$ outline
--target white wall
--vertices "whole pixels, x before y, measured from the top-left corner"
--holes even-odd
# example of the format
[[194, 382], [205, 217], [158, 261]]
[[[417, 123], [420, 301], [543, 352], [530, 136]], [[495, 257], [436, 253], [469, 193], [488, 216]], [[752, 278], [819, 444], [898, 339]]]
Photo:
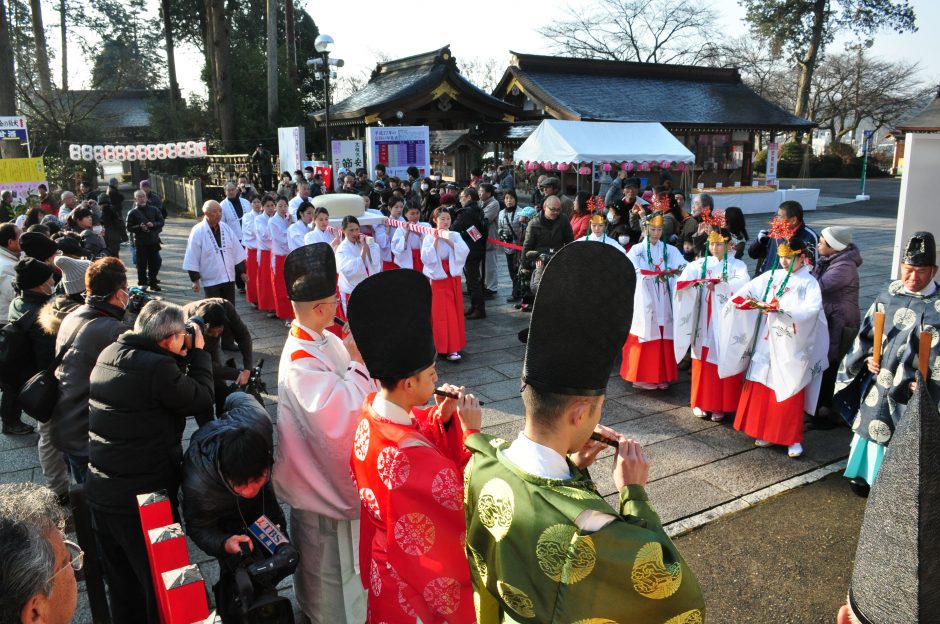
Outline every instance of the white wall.
[[904, 246], [913, 232], [922, 230], [931, 232], [940, 240], [940, 204], [937, 191], [937, 176], [940, 171], [940, 134], [907, 133], [905, 141], [905, 163], [900, 192], [897, 226], [893, 259], [892, 278], [897, 279], [900, 261]]

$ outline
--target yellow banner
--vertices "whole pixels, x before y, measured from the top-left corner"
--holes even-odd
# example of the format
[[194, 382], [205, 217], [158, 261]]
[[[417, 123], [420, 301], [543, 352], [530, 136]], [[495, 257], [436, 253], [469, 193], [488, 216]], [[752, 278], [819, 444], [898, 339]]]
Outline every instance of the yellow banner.
[[42, 157], [36, 158], [16, 158], [0, 159], [0, 184], [10, 184], [19, 183], [38, 182], [46, 180]]

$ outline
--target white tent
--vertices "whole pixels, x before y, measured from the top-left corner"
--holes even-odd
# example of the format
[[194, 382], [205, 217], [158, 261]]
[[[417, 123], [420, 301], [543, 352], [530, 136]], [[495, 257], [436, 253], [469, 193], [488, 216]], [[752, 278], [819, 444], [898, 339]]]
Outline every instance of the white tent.
[[636, 161], [658, 162], [663, 161], [693, 163], [695, 157], [684, 145], [659, 123], [586, 122], [555, 120], [544, 120], [514, 153], [514, 161], [540, 161], [574, 163]]

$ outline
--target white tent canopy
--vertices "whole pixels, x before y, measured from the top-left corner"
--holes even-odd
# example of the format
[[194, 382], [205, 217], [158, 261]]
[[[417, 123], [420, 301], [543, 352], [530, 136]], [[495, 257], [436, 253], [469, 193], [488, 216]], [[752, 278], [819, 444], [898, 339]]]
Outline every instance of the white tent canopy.
[[544, 120], [514, 153], [514, 161], [540, 161], [574, 163], [637, 161], [658, 162], [663, 161], [693, 163], [695, 157], [684, 145], [659, 123], [586, 122], [555, 120]]

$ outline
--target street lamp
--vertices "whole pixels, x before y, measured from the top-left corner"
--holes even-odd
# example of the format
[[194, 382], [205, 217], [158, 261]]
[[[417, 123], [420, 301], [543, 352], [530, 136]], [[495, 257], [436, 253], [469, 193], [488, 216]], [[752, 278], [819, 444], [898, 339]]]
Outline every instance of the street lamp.
[[332, 156], [330, 130], [330, 93], [329, 82], [330, 78], [336, 78], [336, 73], [331, 67], [340, 68], [345, 62], [341, 59], [331, 59], [329, 55], [334, 46], [334, 41], [331, 36], [324, 34], [319, 34], [315, 40], [314, 45], [315, 50], [319, 56], [307, 61], [307, 65], [314, 67], [314, 79], [323, 79], [325, 99], [325, 125], [326, 157], [328, 165], [332, 169]]

